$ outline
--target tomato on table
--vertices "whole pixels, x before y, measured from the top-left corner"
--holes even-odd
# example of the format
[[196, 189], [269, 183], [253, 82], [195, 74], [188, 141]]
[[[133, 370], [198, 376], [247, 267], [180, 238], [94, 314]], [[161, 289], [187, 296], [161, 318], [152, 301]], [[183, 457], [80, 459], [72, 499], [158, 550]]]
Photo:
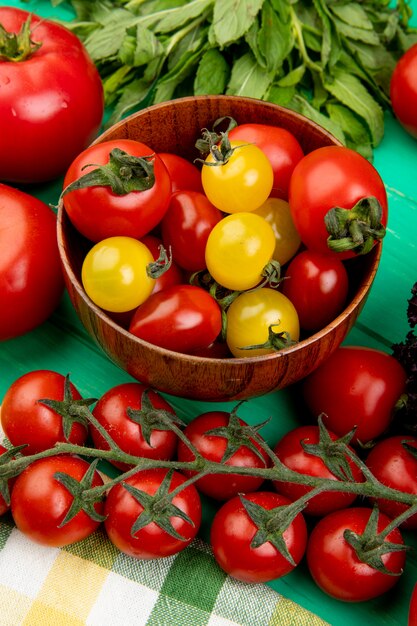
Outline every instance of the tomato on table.
[[[360, 560], [353, 547], [346, 541], [345, 536], [346, 531], [352, 531], [362, 537], [371, 515], [372, 509], [365, 507], [352, 507], [333, 512], [317, 522], [309, 537], [306, 554], [308, 567], [315, 582], [325, 593], [339, 600], [347, 602], [362, 602], [379, 596], [391, 589], [399, 581], [399, 576], [403, 571], [406, 557], [404, 551], [388, 551], [381, 557], [383, 565], [393, 574], [381, 572], [370, 565]], [[378, 517], [375, 530], [372, 534], [371, 540], [375, 540], [375, 535], [383, 530], [391, 520], [382, 513], [377, 513]], [[384, 542], [391, 542], [400, 546], [404, 545], [400, 531], [396, 528], [385, 537]]]
[[[177, 436], [166, 424], [158, 414], [165, 412], [170, 413], [175, 418], [175, 411], [168, 402], [156, 392], [137, 382], [130, 382], [120, 384], [109, 389], [100, 397], [92, 412], [94, 416], [115, 442], [125, 452], [135, 456], [156, 459], [168, 460], [173, 458], [177, 445]], [[90, 424], [90, 430], [95, 448], [109, 450], [109, 445], [98, 429]], [[133, 466], [114, 461], [115, 466], [125, 471]]]
[[[244, 429], [248, 427], [245, 421], [225, 411], [210, 411], [199, 415], [191, 420], [184, 430], [184, 434], [202, 456], [208, 460], [220, 463], [226, 453], [225, 465], [230, 466], [243, 467], [264, 468], [269, 466], [269, 458], [258, 443], [251, 438], [244, 436]], [[198, 490], [216, 500], [222, 501], [233, 497], [239, 493], [245, 493], [257, 490], [264, 482], [262, 478], [254, 476], [246, 476], [235, 474], [220, 474], [212, 473], [200, 478], [195, 484]], [[177, 455], [180, 462], [191, 462], [196, 458], [190, 449], [183, 441], [179, 441]], [[192, 476], [196, 472], [186, 471], [182, 472], [188, 476]], [[244, 444], [247, 438], [249, 445]]]
[[[86, 461], [78, 457], [67, 455], [60, 455], [37, 460], [28, 466], [17, 478], [12, 491], [11, 502], [11, 511], [15, 524], [20, 531], [33, 541], [52, 547], [62, 547], [84, 539], [93, 533], [102, 522], [98, 520], [103, 516], [104, 503], [99, 501], [93, 505], [94, 515], [98, 519], [94, 519], [84, 510], [80, 510], [67, 522], [63, 524], [66, 516], [74, 500], [73, 494], [54, 476], [58, 473], [66, 474], [79, 483], [85, 479], [90, 487], [97, 487], [103, 485], [103, 481], [99, 473]], [[86, 472], [94, 470], [90, 480]]]
[[391, 104], [395, 115], [399, 122], [410, 135], [417, 138], [417, 44], [413, 44], [402, 56], [398, 61], [391, 75], [390, 88], [390, 92]]
[[183, 190], [172, 194], [168, 209], [161, 222], [161, 230], [162, 238], [165, 248], [171, 250], [172, 256], [176, 263], [185, 270], [192, 272], [202, 271], [206, 268], [205, 252], [207, 240], [214, 226], [223, 218], [223, 214], [212, 204], [204, 194], [196, 191]]
[[292, 173], [296, 165], [304, 155], [303, 150], [298, 140], [292, 133], [285, 129], [280, 127], [265, 124], [251, 123], [241, 124], [229, 131], [229, 139], [232, 141], [241, 141], [253, 144], [262, 150], [272, 165], [273, 173], [273, 184], [271, 196], [286, 200], [288, 196], [289, 183], [291, 178]]
[[240, 141], [233, 141], [229, 144], [231, 148], [230, 155], [223, 161], [218, 162], [211, 152], [207, 157], [202, 167], [202, 183], [205, 194], [213, 205], [223, 212], [227, 213], [246, 212], [256, 209], [269, 197], [273, 183], [273, 174], [272, 167], [267, 157], [256, 145]]
[[259, 528], [250, 517], [242, 501], [247, 501], [266, 512], [286, 508], [291, 502], [286, 497], [272, 492], [259, 491], [237, 496], [226, 502], [217, 512], [214, 517], [211, 528], [210, 540], [216, 560], [222, 569], [235, 578], [244, 582], [253, 583], [264, 583], [284, 576], [294, 569], [301, 560], [305, 552], [307, 541], [307, 529], [303, 515], [299, 512], [283, 533], [283, 540], [293, 563], [282, 554], [273, 542], [273, 531], [269, 534], [270, 539], [257, 546], [252, 546]]
[[10, 339], [27, 333], [46, 321], [52, 314], [60, 302], [64, 289], [64, 283], [56, 236], [56, 218], [53, 211], [42, 201], [22, 191], [0, 183], [0, 341]]
[[[159, 512], [152, 508], [152, 502], [161, 502], [160, 497], [173, 491], [186, 481], [185, 477], [179, 472], [168, 473], [166, 469], [156, 468], [138, 472], [124, 481], [112, 487], [108, 494], [105, 505], [105, 528], [111, 542], [120, 550], [130, 556], [141, 559], [154, 559], [173, 555], [186, 548], [198, 532], [201, 522], [201, 501], [197, 491], [192, 484], [182, 489], [172, 498], [159, 506]], [[141, 524], [142, 513], [146, 518], [147, 523]]]
[[[379, 440], [370, 451], [366, 459], [366, 464], [376, 478], [383, 484], [403, 492], [417, 495], [417, 459], [412, 450], [417, 449], [417, 437], [402, 435], [396, 435]], [[376, 503], [381, 511], [391, 518], [395, 518], [407, 509], [406, 505], [390, 500], [377, 499]], [[417, 515], [414, 515], [402, 523], [401, 528], [415, 530], [417, 526]]]
[[[320, 431], [318, 426], [312, 425], [298, 427], [287, 432], [278, 442], [273, 450], [283, 464], [290, 469], [302, 475], [318, 477], [336, 481], [341, 480], [340, 476], [334, 474], [323, 459], [319, 456], [311, 453], [304, 446], [320, 444]], [[314, 496], [308, 502], [302, 513], [317, 516], [323, 516], [335, 510], [344, 508], [352, 504], [356, 498], [355, 494], [334, 491], [330, 490]], [[341, 455], [333, 449], [333, 454], [329, 448], [330, 442], [324, 442], [328, 450], [328, 458], [346, 482], [348, 478], [356, 482], [363, 481], [362, 473], [356, 464], [345, 454]], [[273, 481], [274, 488], [283, 495], [294, 501], [310, 491], [309, 487], [288, 481]], [[334, 433], [327, 431], [328, 439], [336, 442], [337, 437]], [[346, 474], [345, 463], [349, 466], [350, 474]]]
[[11, 54], [12, 45], [7, 52], [6, 38], [2, 39], [0, 50], [0, 83], [2, 96], [0, 100], [0, 132], [2, 149], [0, 155], [0, 180], [18, 183], [35, 183], [52, 180], [63, 174], [73, 159], [93, 140], [100, 128], [104, 109], [103, 87], [98, 71], [79, 38], [62, 25], [18, 8], [2, 6], [0, 10], [0, 23], [8, 33], [17, 35], [22, 29], [29, 29], [31, 42], [19, 43], [16, 47], [18, 54]]
[[301, 328], [306, 331], [315, 332], [323, 328], [329, 323], [334, 320], [343, 309], [347, 298], [349, 283], [347, 271], [342, 261], [335, 257], [310, 250], [303, 250], [294, 256], [285, 271], [285, 278], [282, 283], [282, 293], [288, 297], [296, 308]]
[[[168, 208], [171, 192], [171, 180], [165, 165], [149, 146], [131, 139], [118, 139], [103, 142], [90, 146], [78, 155], [70, 165], [64, 179], [63, 190], [63, 203], [69, 218], [77, 230], [87, 238], [95, 242], [114, 236], [127, 236], [139, 239], [150, 232], [160, 221]], [[78, 186], [86, 183], [76, 183], [83, 176], [90, 176], [101, 167], [110, 167], [112, 171], [110, 175], [100, 176], [99, 182], [79, 188], [68, 187], [72, 184]], [[139, 187], [145, 185], [144, 189], [132, 190], [133, 178]], [[117, 179], [117, 191], [113, 191], [109, 184]]]
[[298, 316], [295, 307], [287, 297], [279, 291], [267, 287], [241, 293], [232, 303], [227, 310], [226, 341], [230, 351], [236, 358], [244, 358], [268, 354], [280, 350], [293, 343], [298, 341], [300, 332]]
[[[88, 433], [87, 426], [74, 415], [65, 418], [54, 409], [44, 404], [39, 400], [63, 401], [65, 397], [65, 388], [67, 383], [69, 393], [74, 401], [80, 400], [81, 396], [76, 387], [61, 374], [50, 370], [33, 370], [23, 375], [14, 381], [7, 390], [3, 398], [1, 412], [1, 422], [3, 430], [13, 446], [28, 445], [20, 451], [25, 455], [31, 455], [53, 447], [58, 442], [68, 441], [78, 445], [83, 445], [86, 440]], [[69, 427], [68, 440], [65, 432]]]
[[[363, 198], [376, 198], [381, 208], [380, 224], [374, 225], [372, 233], [367, 236], [372, 246], [377, 236], [373, 231], [379, 231], [381, 225], [386, 227], [388, 210], [386, 189], [380, 175], [371, 163], [354, 150], [340, 146], [327, 146], [316, 149], [305, 155], [296, 166], [291, 177], [289, 192], [289, 200], [293, 221], [306, 248], [327, 254], [336, 254], [341, 259], [353, 257], [357, 252], [357, 247], [334, 253], [329, 247], [328, 240], [329, 234], [324, 219], [327, 212], [336, 207], [350, 211]], [[362, 213], [354, 224], [359, 226], [363, 218]]]
[[316, 418], [323, 413], [323, 423], [330, 430], [341, 437], [356, 428], [352, 443], [366, 443], [377, 437], [386, 431], [393, 417], [395, 406], [405, 391], [406, 374], [403, 368], [394, 357], [380, 350], [358, 346], [341, 346], [331, 356], [302, 382], [302, 393], [311, 414]]
[[89, 251], [83, 261], [81, 273], [82, 283], [86, 293], [95, 304], [104, 310], [116, 313], [128, 312], [142, 304], [151, 294], [155, 285], [155, 280], [147, 270], [154, 262], [154, 258], [150, 250], [142, 241], [126, 236], [118, 236], [104, 239], [94, 245]]
[[202, 349], [208, 348], [220, 334], [222, 326], [222, 316], [220, 308], [215, 299], [206, 291], [199, 287], [187, 284], [182, 285], [174, 285], [160, 292], [151, 295], [143, 304], [138, 307], [133, 316], [129, 328], [131, 333], [143, 340], [166, 349], [187, 354], [194, 354]]
[[205, 259], [207, 268], [214, 280], [227, 289], [239, 291], [253, 288], [261, 282], [265, 268], [271, 260], [275, 247], [275, 236], [271, 225], [262, 217], [253, 213], [241, 212], [223, 217], [212, 229], [208, 237], [205, 252]]

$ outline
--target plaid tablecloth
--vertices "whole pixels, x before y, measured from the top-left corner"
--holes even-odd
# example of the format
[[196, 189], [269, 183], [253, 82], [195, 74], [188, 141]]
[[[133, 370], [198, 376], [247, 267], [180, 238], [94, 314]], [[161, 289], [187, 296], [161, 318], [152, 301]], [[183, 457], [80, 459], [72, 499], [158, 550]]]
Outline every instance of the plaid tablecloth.
[[85, 540], [63, 549], [53, 549], [33, 543], [15, 528], [8, 516], [0, 522], [0, 626], [216, 626], [324, 626], [326, 622], [264, 585], [248, 585], [235, 580], [225, 574], [216, 564], [208, 546], [199, 539], [179, 554], [162, 560], [140, 561], [120, 553], [100, 530]]

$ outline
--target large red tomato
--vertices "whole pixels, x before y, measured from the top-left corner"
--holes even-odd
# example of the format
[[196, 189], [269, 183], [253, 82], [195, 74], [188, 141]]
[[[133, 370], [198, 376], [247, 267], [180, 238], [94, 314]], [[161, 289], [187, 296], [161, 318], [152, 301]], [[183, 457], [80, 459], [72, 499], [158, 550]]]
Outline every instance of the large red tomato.
[[390, 86], [390, 94], [392, 107], [395, 115], [398, 120], [408, 133], [417, 139], [417, 43], [405, 52], [398, 62], [392, 74]]
[[7, 32], [18, 34], [30, 16], [30, 30], [34, 48], [25, 56], [24, 49], [19, 49], [20, 58], [2, 56], [0, 64], [0, 134], [1, 140], [0, 163], [0, 180], [23, 183], [29, 183], [50, 180], [62, 174], [76, 155], [90, 143], [98, 132], [102, 120], [104, 103], [102, 85], [98, 71], [78, 37], [63, 26], [17, 8], [2, 6], [0, 10], [0, 22]]
[[[361, 199], [373, 197], [378, 200], [382, 208], [381, 222], [385, 227], [387, 220], [387, 196], [384, 184], [379, 174], [372, 164], [358, 153], [348, 148], [339, 146], [326, 146], [312, 151], [302, 158], [296, 166], [291, 177], [289, 192], [289, 201], [293, 220], [302, 240], [306, 247], [319, 252], [331, 253], [327, 240], [329, 235], [324, 219], [329, 210], [336, 207], [349, 210]], [[337, 252], [340, 258], [354, 257], [355, 251]]]
[[59, 303], [64, 289], [64, 285], [56, 237], [56, 219], [52, 210], [40, 200], [7, 185], [0, 183], [0, 341], [24, 334], [44, 322], [52, 313]]

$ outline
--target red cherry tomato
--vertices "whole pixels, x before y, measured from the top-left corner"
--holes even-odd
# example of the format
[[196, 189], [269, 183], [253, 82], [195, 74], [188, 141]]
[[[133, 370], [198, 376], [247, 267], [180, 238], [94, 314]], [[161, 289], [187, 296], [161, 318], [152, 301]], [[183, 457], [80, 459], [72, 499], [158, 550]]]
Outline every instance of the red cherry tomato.
[[[83, 510], [79, 511], [71, 520], [61, 526], [73, 502], [74, 498], [65, 486], [54, 477], [57, 472], [67, 474], [80, 483], [89, 468], [89, 464], [83, 459], [67, 455], [63, 455], [37, 460], [27, 467], [18, 477], [12, 490], [11, 503], [11, 512], [17, 528], [33, 541], [49, 546], [60, 547], [74, 543], [85, 538], [94, 532], [101, 523], [94, 520]], [[95, 471], [92, 482], [92, 487], [104, 485], [100, 475]], [[103, 502], [99, 502], [93, 505], [97, 513], [102, 516], [104, 507]]]
[[[252, 547], [251, 543], [259, 529], [249, 516], [245, 509], [240, 497], [236, 496], [222, 505], [215, 515], [212, 523], [210, 540], [216, 560], [222, 569], [235, 578], [244, 582], [253, 583], [263, 583], [286, 575], [295, 567], [269, 540], [258, 547]], [[300, 512], [284, 532], [283, 537], [286, 547], [296, 564], [300, 562], [305, 552], [307, 540], [307, 531], [305, 521]], [[261, 507], [266, 510], [270, 510], [290, 504], [288, 499], [277, 493], [260, 491], [243, 495], [245, 499]]]
[[348, 276], [345, 266], [338, 258], [309, 250], [305, 250], [297, 254], [290, 262], [285, 272], [285, 279], [282, 284], [282, 291], [291, 301], [295, 307], [299, 318], [300, 326], [303, 330], [315, 332], [323, 328], [337, 317], [342, 310], [348, 294]]
[[389, 354], [379, 350], [355, 346], [344, 346], [338, 348], [327, 360], [305, 379], [302, 387], [304, 398], [311, 413], [316, 417], [323, 413], [323, 422], [328, 429], [341, 436], [356, 428], [352, 442], [366, 443], [380, 435], [386, 430], [392, 419], [395, 405], [405, 391], [406, 373], [397, 360]]
[[[370, 452], [366, 460], [366, 464], [376, 478], [383, 484], [406, 493], [417, 494], [417, 460], [404, 444], [412, 448], [417, 448], [417, 437], [397, 435], [388, 437], [376, 443]], [[377, 503], [380, 510], [391, 518], [395, 518], [408, 508], [407, 506], [394, 501], [378, 499]], [[417, 515], [412, 515], [400, 527], [415, 530], [417, 526]]]
[[[338, 479], [326, 465], [322, 459], [304, 449], [302, 444], [316, 444], [320, 441], [319, 432], [319, 427], [314, 425], [308, 425], [293, 429], [283, 436], [273, 450], [284, 465], [294, 471], [304, 475], [324, 478], [337, 481]], [[309, 500], [303, 512], [310, 515], [323, 516], [335, 510], [347, 507], [354, 502], [356, 498], [355, 494], [328, 491], [318, 495]], [[276, 490], [293, 501], [298, 499], [311, 489], [300, 484], [283, 481], [274, 481], [273, 484]], [[363, 476], [357, 465], [352, 462], [346, 454], [345, 458], [349, 465], [354, 482], [359, 482], [363, 480]], [[336, 440], [338, 436], [328, 431], [329, 439]]]
[[201, 172], [195, 165], [186, 159], [176, 154], [170, 153], [164, 153], [158, 152], [158, 156], [163, 162], [167, 169], [171, 179], [172, 192], [187, 190], [191, 190], [199, 192], [203, 192], [203, 189], [201, 181]]
[[390, 95], [392, 107], [395, 115], [400, 123], [410, 135], [417, 138], [417, 44], [413, 44], [402, 56], [397, 63], [391, 76], [390, 89]]
[[143, 191], [133, 191], [123, 194], [116, 194], [109, 186], [99, 185], [68, 191], [63, 197], [64, 205], [69, 218], [78, 231], [92, 241], [97, 242], [112, 236], [126, 236], [139, 239], [150, 232], [161, 220], [168, 207], [171, 191], [171, 182], [167, 169], [159, 157], [145, 144], [129, 139], [118, 139], [107, 141], [90, 146], [76, 157], [66, 173], [63, 186], [64, 190], [72, 183], [99, 166], [108, 164], [110, 152], [117, 148], [134, 157], [153, 157], [155, 182], [152, 187]]
[[[64, 391], [65, 377], [59, 373], [48, 370], [36, 370], [27, 373], [15, 380], [7, 390], [3, 398], [1, 414], [1, 421], [4, 432], [14, 446], [29, 444], [21, 450], [24, 455], [34, 454], [53, 447], [58, 442], [66, 441], [63, 428], [63, 417], [52, 409], [39, 402], [42, 399], [48, 399], [62, 401], [64, 397]], [[68, 441], [78, 445], [83, 445], [87, 437], [88, 432], [86, 427], [78, 422], [74, 422], [71, 428]], [[71, 382], [70, 387], [73, 400], [81, 399], [81, 395]]]
[[0, 183], [0, 341], [16, 337], [32, 330], [47, 320], [59, 304], [64, 288], [64, 284], [56, 236], [56, 219], [52, 210], [40, 200], [15, 188]]
[[[183, 539], [171, 535], [155, 521], [151, 521], [135, 533], [132, 528], [137, 519], [142, 513], [144, 508], [137, 498], [133, 497], [126, 487], [127, 485], [153, 496], [161, 486], [162, 482], [167, 479], [167, 469], [157, 468], [138, 472], [127, 480], [112, 487], [106, 500], [105, 509], [106, 518], [105, 523], [105, 528], [111, 542], [121, 551], [133, 557], [141, 559], [152, 559], [169, 556], [177, 553], [185, 548], [197, 534], [201, 523], [201, 502], [197, 491], [193, 485], [184, 488], [172, 498], [172, 504], [189, 517], [189, 521], [178, 515], [173, 515], [168, 518], [174, 529]], [[185, 482], [185, 477], [178, 472], [173, 472], [169, 482], [169, 493]]]
[[182, 353], [194, 353], [211, 345], [221, 332], [222, 320], [220, 307], [211, 295], [200, 287], [189, 285], [174, 285], [161, 292], [151, 295], [136, 311], [130, 323], [129, 331], [136, 336], [157, 346]]
[[267, 156], [272, 166], [274, 178], [271, 196], [287, 200], [290, 179], [293, 171], [296, 165], [304, 155], [302, 147], [294, 135], [287, 130], [283, 128], [262, 124], [250, 123], [239, 125], [229, 132], [229, 136], [230, 140], [240, 140], [256, 144]]
[[212, 229], [223, 217], [222, 213], [212, 204], [204, 194], [194, 191], [180, 191], [172, 195], [169, 207], [162, 221], [162, 239], [166, 249], [171, 248], [173, 257], [176, 263], [185, 270], [194, 272], [206, 269], [205, 251], [207, 240]]
[[[229, 427], [230, 413], [223, 411], [211, 411], [202, 414], [193, 419], [184, 430], [184, 434], [205, 459], [216, 462], [221, 461], [228, 447], [228, 442], [225, 436], [208, 433], [214, 429]], [[263, 484], [263, 479], [255, 476], [242, 476], [235, 474], [220, 475], [213, 473], [199, 479], [196, 484], [199, 491], [217, 500], [226, 500], [233, 497], [239, 493], [245, 493], [257, 490]], [[229, 466], [263, 468], [269, 465], [268, 457], [256, 441], [251, 440], [252, 445], [256, 449], [260, 456], [252, 449], [242, 444], [225, 463]], [[194, 455], [185, 443], [180, 441], [178, 445], [178, 459], [182, 462], [190, 462], [195, 459]], [[239, 419], [240, 426], [248, 426], [243, 420]], [[184, 475], [191, 476], [193, 472], [184, 471]]]
[[53, 179], [64, 173], [70, 163], [94, 138], [100, 128], [104, 106], [102, 83], [98, 71], [78, 37], [62, 25], [17, 8], [2, 6], [0, 10], [0, 22], [6, 31], [17, 34], [31, 15], [30, 28], [32, 41], [40, 46], [25, 58], [15, 59], [2, 58], [0, 64], [0, 134], [1, 140], [0, 163], [0, 179], [18, 183], [34, 183]]
[[324, 220], [326, 213], [335, 206], [350, 210], [361, 198], [375, 197], [382, 206], [382, 224], [386, 226], [388, 209], [386, 191], [380, 175], [370, 162], [353, 150], [338, 146], [327, 146], [315, 150], [309, 153], [296, 165], [291, 178], [289, 192], [289, 202], [294, 223], [305, 246], [318, 252], [336, 254], [342, 259], [351, 257], [356, 254], [352, 251], [332, 253], [327, 245], [328, 233]]
[[[144, 435], [147, 431], [147, 425], [157, 418], [158, 409], [174, 414], [174, 409], [158, 393], [148, 389], [148, 398], [150, 405], [147, 414], [148, 420], [143, 416], [143, 422], [137, 421], [128, 416], [128, 409], [147, 411], [144, 401], [144, 394], [147, 388], [139, 383], [133, 382], [131, 383], [124, 383], [111, 388], [100, 398], [93, 411], [93, 415], [109, 434], [118, 446], [124, 451], [135, 456], [155, 459], [170, 460], [175, 454], [177, 443], [177, 437], [172, 430], [149, 426], [149, 444]], [[103, 437], [95, 427], [91, 426], [90, 429], [95, 448], [107, 450], [109, 446]], [[131, 466], [115, 461], [114, 465], [125, 471]]]
[[[324, 592], [333, 597], [348, 602], [362, 602], [379, 596], [391, 589], [398, 581], [405, 563], [405, 551], [391, 551], [382, 556], [383, 565], [395, 575], [383, 573], [367, 564], [360, 561], [355, 551], [347, 542], [344, 537], [345, 529], [350, 529], [359, 535], [363, 534], [372, 510], [365, 507], [353, 507], [333, 512], [320, 520], [310, 534], [306, 553], [309, 570], [315, 582]], [[396, 528], [388, 534], [385, 540], [396, 544], [403, 545], [403, 541], [400, 531]], [[380, 533], [391, 520], [380, 512], [377, 527]]]

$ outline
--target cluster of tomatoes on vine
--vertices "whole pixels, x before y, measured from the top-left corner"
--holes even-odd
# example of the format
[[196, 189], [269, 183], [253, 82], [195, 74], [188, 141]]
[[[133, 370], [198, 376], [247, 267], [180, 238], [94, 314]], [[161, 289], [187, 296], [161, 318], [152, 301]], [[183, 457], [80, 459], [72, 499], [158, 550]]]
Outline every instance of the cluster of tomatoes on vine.
[[321, 147], [305, 155], [298, 139], [286, 129], [265, 124], [236, 122], [227, 116], [216, 121], [212, 131], [205, 130], [196, 144], [204, 156], [191, 162], [178, 154], [153, 151], [151, 147], [132, 139], [112, 139], [90, 146], [75, 159], [65, 177], [62, 201], [73, 226], [89, 241], [81, 272], [82, 284], [89, 298], [135, 336], [161, 347], [186, 354], [245, 357], [272, 352], [324, 327], [340, 313], [346, 301], [350, 282], [344, 261], [367, 251], [384, 236], [387, 217], [387, 200], [384, 185], [375, 168], [356, 152], [341, 146]]
[[[406, 390], [406, 372], [394, 357], [369, 348], [342, 347], [302, 383], [302, 394], [311, 413], [316, 415], [318, 405], [324, 413], [319, 422], [291, 429], [271, 449], [259, 432], [264, 424], [252, 426], [239, 417], [240, 403], [230, 412], [215, 409], [198, 415], [185, 425], [164, 397], [138, 382], [125, 382], [106, 391], [99, 399], [83, 398], [68, 376], [46, 370], [31, 371], [14, 381], [4, 396], [1, 415], [2, 426], [11, 446], [0, 454], [0, 512], [10, 511], [17, 528], [33, 540], [49, 546], [63, 546], [85, 539], [102, 525], [112, 543], [125, 554], [142, 559], [166, 557], [186, 548], [200, 530], [205, 497], [218, 503], [209, 534], [215, 560], [229, 575], [246, 582], [264, 582], [284, 576], [305, 558], [313, 579], [327, 594], [345, 601], [361, 601], [383, 594], [397, 582], [404, 568], [407, 553], [401, 530], [417, 528], [417, 439], [412, 435], [385, 435], [396, 404]], [[108, 465], [96, 469], [99, 459], [113, 464], [113, 472]], [[365, 444], [378, 440], [369, 453]]]

